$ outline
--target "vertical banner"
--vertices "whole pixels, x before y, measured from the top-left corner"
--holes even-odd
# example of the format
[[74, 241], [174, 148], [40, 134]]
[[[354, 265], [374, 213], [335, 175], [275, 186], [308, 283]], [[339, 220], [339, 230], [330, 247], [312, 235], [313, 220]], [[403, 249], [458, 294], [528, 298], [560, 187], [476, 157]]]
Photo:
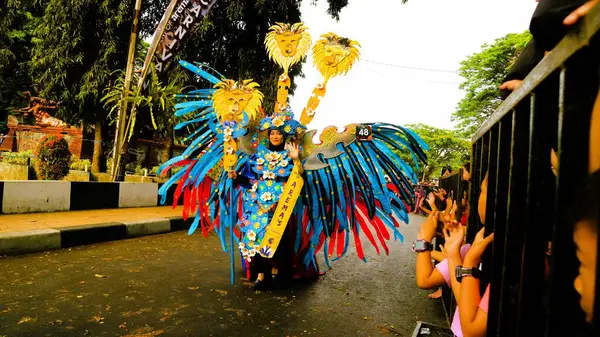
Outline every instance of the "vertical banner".
[[217, 0], [180, 0], [178, 4], [174, 9], [170, 19], [167, 23], [165, 30], [154, 54], [154, 61], [156, 69], [159, 73], [163, 72], [173, 57], [181, 47], [182, 43], [196, 25], [204, 18]]

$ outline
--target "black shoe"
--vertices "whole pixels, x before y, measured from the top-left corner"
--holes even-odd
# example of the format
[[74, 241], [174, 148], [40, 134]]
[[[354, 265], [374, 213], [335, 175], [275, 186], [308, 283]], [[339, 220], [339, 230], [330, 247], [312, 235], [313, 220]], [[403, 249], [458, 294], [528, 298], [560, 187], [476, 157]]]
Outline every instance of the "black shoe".
[[267, 290], [270, 288], [271, 284], [271, 282], [267, 281], [267, 278], [266, 278], [262, 280], [256, 280], [253, 285], [253, 289], [256, 290]]
[[286, 281], [283, 276], [279, 275], [280, 274], [276, 274], [272, 276], [272, 282], [275, 288], [281, 288], [285, 287], [286, 283]]

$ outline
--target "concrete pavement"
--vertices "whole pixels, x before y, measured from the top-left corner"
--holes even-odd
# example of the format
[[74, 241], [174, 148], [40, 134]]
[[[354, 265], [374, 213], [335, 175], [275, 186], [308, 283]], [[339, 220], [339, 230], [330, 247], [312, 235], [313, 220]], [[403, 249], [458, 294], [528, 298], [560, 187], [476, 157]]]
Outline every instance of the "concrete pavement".
[[130, 208], [61, 212], [6, 215], [0, 215], [0, 255], [12, 255], [29, 253], [88, 244], [122, 239], [146, 235], [170, 232], [188, 228], [181, 216], [181, 208], [175, 209], [167, 207]]

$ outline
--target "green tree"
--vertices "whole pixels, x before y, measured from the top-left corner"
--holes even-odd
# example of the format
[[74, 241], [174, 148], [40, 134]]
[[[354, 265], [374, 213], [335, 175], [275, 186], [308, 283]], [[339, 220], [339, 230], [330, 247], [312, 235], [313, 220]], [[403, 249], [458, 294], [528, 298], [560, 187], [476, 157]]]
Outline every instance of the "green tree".
[[175, 94], [180, 93], [184, 90], [184, 84], [187, 80], [187, 76], [181, 71], [174, 71], [169, 74], [168, 79], [168, 83], [163, 84], [152, 66], [152, 71], [149, 76], [150, 80], [147, 89], [136, 95], [136, 87], [138, 80], [137, 74], [134, 75], [131, 87], [126, 99], [124, 99], [124, 82], [125, 72], [121, 70], [118, 73], [118, 78], [113, 86], [105, 89], [105, 94], [102, 100], [104, 106], [109, 112], [108, 118], [111, 126], [116, 122], [117, 112], [122, 105], [124, 100], [126, 100], [130, 107], [134, 104], [138, 107], [141, 117], [150, 115], [150, 122], [142, 123], [142, 125], [147, 126], [146, 124], [151, 123], [152, 127], [140, 128], [152, 131], [154, 138], [163, 141], [164, 147], [162, 154], [161, 162], [166, 162], [172, 155], [172, 150], [174, 142], [174, 126], [182, 119], [175, 116], [175, 105], [177, 101]]
[[481, 51], [470, 56], [461, 63], [459, 74], [465, 79], [459, 87], [466, 92], [465, 97], [461, 100], [452, 116], [452, 120], [458, 123], [457, 127], [465, 137], [469, 137], [475, 133], [480, 125], [498, 108], [502, 101], [501, 91], [498, 89], [511, 66], [512, 66], [531, 38], [531, 34], [527, 31], [520, 34], [508, 34], [491, 44], [484, 44]]
[[[471, 147], [469, 140], [460, 136], [458, 132], [450, 130], [438, 128], [423, 124], [411, 124], [406, 127], [416, 132], [429, 146], [427, 153], [428, 162], [426, 166], [421, 165], [421, 171], [418, 172], [420, 178], [424, 178], [428, 180], [439, 176], [442, 168], [446, 165], [451, 165], [454, 170], [459, 169], [464, 162], [468, 161]], [[413, 161], [409, 156], [403, 153], [403, 159], [414, 168]]]
[[25, 105], [22, 93], [24, 91], [34, 91], [32, 78], [29, 69], [34, 37], [34, 31], [42, 12], [41, 6], [36, 2], [31, 1], [9, 0], [4, 4], [0, 6], [0, 122], [5, 121], [7, 115], [14, 109]]
[[69, 123], [77, 125], [82, 121], [95, 126], [95, 143], [92, 170], [98, 170], [102, 151], [102, 127], [106, 119], [106, 113], [100, 102], [103, 90], [115, 79], [111, 77], [115, 70], [125, 68], [128, 46], [133, 18], [133, 0], [107, 0], [103, 1], [89, 0], [49, 0], [45, 5], [44, 12], [35, 30], [35, 41], [31, 66], [34, 78], [42, 96], [61, 101], [63, 106], [58, 112], [58, 117]]

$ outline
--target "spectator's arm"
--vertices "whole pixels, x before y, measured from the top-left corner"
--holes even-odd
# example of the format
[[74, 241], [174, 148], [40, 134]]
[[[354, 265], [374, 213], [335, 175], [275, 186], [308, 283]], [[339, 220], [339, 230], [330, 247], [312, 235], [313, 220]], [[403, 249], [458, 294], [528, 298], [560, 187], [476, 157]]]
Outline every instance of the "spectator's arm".
[[438, 287], [447, 284], [442, 274], [433, 265], [431, 261], [431, 252], [423, 252], [417, 254], [416, 271], [416, 282], [418, 287], [422, 289], [430, 289]]
[[581, 6], [588, 2], [594, 2], [585, 0], [558, 0], [548, 1], [546, 0], [539, 3], [532, 17], [530, 24], [530, 31], [534, 37], [538, 48], [548, 51], [552, 50], [556, 45], [565, 35], [568, 29], [564, 21], [569, 16]]
[[456, 267], [463, 265], [462, 257], [458, 254], [450, 254], [448, 258], [449, 268], [450, 273], [451, 287], [455, 298], [458, 303], [461, 291], [461, 284], [457, 281], [456, 276]]
[[[463, 337], [484, 337], [486, 333], [487, 323], [487, 313], [480, 308], [481, 297], [480, 294], [480, 281], [474, 277], [463, 277], [461, 285], [460, 296], [458, 300], [461, 327], [463, 332]], [[484, 239], [484, 228], [482, 228], [476, 237], [472, 245], [466, 255], [463, 262], [463, 268], [478, 268], [482, 255], [486, 248], [493, 240], [493, 233]]]
[[456, 279], [455, 270], [457, 266], [462, 265], [462, 260], [460, 251], [464, 241], [465, 233], [465, 228], [462, 226], [456, 226], [452, 224], [445, 228], [444, 231], [445, 242], [444, 249], [448, 258], [448, 266], [449, 270], [451, 287], [456, 301], [458, 302], [460, 295], [460, 284]]
[[443, 254], [443, 253], [434, 250], [434, 251], [431, 252], [431, 256], [435, 261], [440, 262], [444, 260], [445, 258]]
[[[457, 300], [459, 309], [461, 326], [464, 337], [484, 337], [486, 333], [487, 323], [487, 313], [480, 308], [479, 305], [481, 301], [480, 290], [480, 281], [473, 277], [464, 277], [460, 286], [460, 292], [461, 296]], [[464, 267], [466, 268], [470, 268], [474, 266], [466, 262], [465, 260]]]
[[[422, 289], [431, 289], [445, 284], [446, 282], [443, 276], [433, 265], [431, 261], [431, 251], [426, 251], [417, 254], [416, 269], [416, 282], [418, 287]], [[419, 233], [418, 238], [431, 242], [435, 235], [437, 227], [437, 213], [432, 211], [427, 219], [423, 224]]]
[[424, 198], [423, 198], [420, 203], [419, 205], [419, 209], [421, 209], [425, 214], [430, 215], [432, 211], [427, 209], [424, 206], [423, 208], [423, 204], [425, 200]]
[[[507, 75], [503, 81], [505, 83], [510, 81], [519, 80], [524, 80], [527, 76], [536, 66], [544, 57], [544, 51], [538, 49], [536, 44], [534, 40], [532, 39], [523, 50], [513, 65], [509, 70]], [[517, 87], [506, 86], [508, 87], [501, 87], [502, 90], [513, 90]]]

